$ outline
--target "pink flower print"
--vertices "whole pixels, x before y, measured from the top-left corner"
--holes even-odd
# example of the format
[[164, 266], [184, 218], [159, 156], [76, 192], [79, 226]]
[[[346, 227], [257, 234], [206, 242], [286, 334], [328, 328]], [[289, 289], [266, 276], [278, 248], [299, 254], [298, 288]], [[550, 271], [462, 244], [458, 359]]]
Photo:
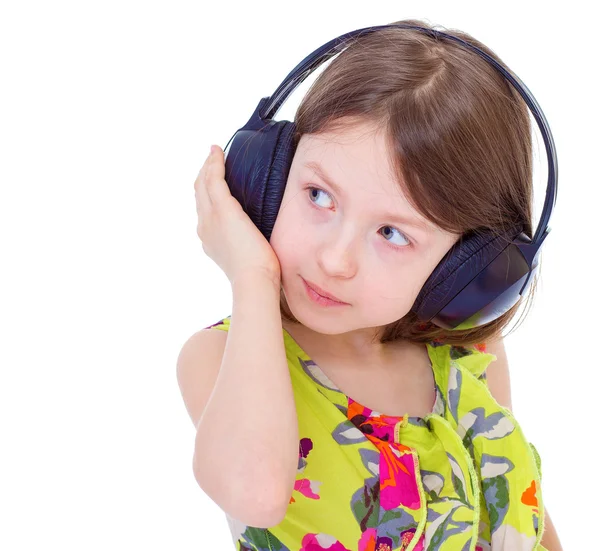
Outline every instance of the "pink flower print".
[[304, 536], [299, 551], [350, 551], [334, 537], [327, 534], [320, 533], [318, 534], [313, 534], [309, 533]]
[[[296, 479], [294, 486], [294, 491], [298, 491], [304, 496], [310, 499], [320, 499], [319, 493], [321, 482], [319, 481], [314, 481], [307, 478]], [[304, 469], [308, 460], [307, 459], [314, 446], [313, 441], [309, 438], [301, 438], [299, 448], [299, 462], [298, 473], [302, 472]], [[296, 500], [292, 494], [289, 502], [290, 504], [295, 503]]]
[[[321, 482], [317, 481], [312, 481], [309, 479], [305, 478], [296, 480], [294, 484], [294, 490], [299, 492], [306, 497], [310, 499], [320, 499], [319, 493]], [[296, 499], [292, 496], [289, 503], [294, 503]]]
[[358, 543], [358, 551], [375, 551], [376, 547], [375, 546], [377, 542], [377, 530], [374, 528], [367, 528], [362, 534], [360, 539]]
[[411, 448], [400, 444], [392, 446], [380, 447], [380, 473], [381, 491], [380, 504], [386, 511], [402, 506], [412, 510], [418, 510], [421, 505], [421, 499], [419, 493], [415, 470], [415, 461]]

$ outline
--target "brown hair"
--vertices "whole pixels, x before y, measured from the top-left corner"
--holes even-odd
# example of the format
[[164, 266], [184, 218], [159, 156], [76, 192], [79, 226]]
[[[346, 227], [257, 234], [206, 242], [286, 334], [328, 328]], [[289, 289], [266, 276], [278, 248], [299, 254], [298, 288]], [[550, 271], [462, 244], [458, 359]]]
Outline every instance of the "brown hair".
[[[474, 51], [449, 39], [435, 39], [415, 29], [389, 28], [356, 38], [317, 76], [296, 111], [294, 142], [296, 148], [302, 135], [346, 128], [354, 122], [367, 122], [384, 130], [392, 156], [393, 169], [411, 206], [423, 216], [444, 230], [461, 235], [483, 229], [500, 233], [517, 224], [522, 224], [524, 233], [532, 238], [532, 149], [531, 126], [527, 105], [519, 94], [498, 70]], [[428, 322], [421, 322], [412, 311], [399, 320], [384, 327], [379, 338], [381, 343], [402, 339], [417, 343], [436, 341], [459, 346], [477, 345], [502, 338], [502, 331], [514, 318], [525, 297], [521, 297], [514, 306], [494, 321], [473, 329], [447, 330]], [[476, 46], [506, 67], [493, 51], [466, 33], [442, 28], [443, 32], [453, 35]], [[298, 322], [291, 312], [281, 291], [280, 310], [283, 318], [291, 322]], [[435, 28], [421, 20], [410, 19], [394, 22], [430, 28]], [[534, 297], [539, 271], [531, 283], [527, 297]]]

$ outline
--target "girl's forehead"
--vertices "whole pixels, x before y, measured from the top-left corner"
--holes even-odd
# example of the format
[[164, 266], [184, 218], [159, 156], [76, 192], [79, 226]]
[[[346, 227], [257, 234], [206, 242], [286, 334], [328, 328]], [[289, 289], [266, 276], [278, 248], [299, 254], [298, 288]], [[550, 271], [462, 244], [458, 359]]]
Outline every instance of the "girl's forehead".
[[297, 154], [303, 164], [317, 162], [327, 171], [337, 174], [344, 171], [350, 175], [356, 173], [359, 177], [383, 182], [390, 191], [398, 192], [399, 188], [403, 187], [397, 180], [394, 168], [394, 164], [386, 137], [382, 130], [374, 129], [372, 125], [355, 125], [334, 131], [304, 135], [300, 138]]
[[317, 149], [333, 149], [337, 148], [348, 149], [371, 149], [376, 151], [387, 150], [386, 135], [384, 129], [367, 123], [354, 123], [341, 125], [312, 134], [302, 134], [299, 145], [308, 150]]
[[385, 140], [375, 137], [372, 132], [366, 138], [363, 131], [359, 138], [349, 139], [345, 133], [342, 140], [330, 139], [328, 135], [310, 135], [302, 136], [294, 160], [296, 167], [317, 175], [342, 196], [345, 190], [355, 189], [376, 194], [384, 200], [396, 200], [402, 203], [406, 202], [405, 185], [399, 180], [399, 176], [393, 168]]

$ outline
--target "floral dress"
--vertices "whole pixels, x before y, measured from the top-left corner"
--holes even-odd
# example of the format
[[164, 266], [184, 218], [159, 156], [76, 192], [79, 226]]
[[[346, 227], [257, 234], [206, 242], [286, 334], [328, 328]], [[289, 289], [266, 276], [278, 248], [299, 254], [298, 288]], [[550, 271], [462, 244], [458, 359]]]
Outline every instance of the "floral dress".
[[[432, 412], [424, 417], [392, 416], [369, 409], [344, 394], [307, 355], [284, 328], [283, 336], [298, 417], [299, 447], [296, 480], [284, 520], [268, 529], [248, 526], [227, 515], [236, 551], [547, 551], [540, 543], [543, 531], [544, 510], [541, 493], [541, 461], [536, 449], [527, 439], [511, 412], [496, 402], [488, 389], [485, 369], [497, 356], [485, 352], [485, 344], [468, 348], [431, 342], [426, 344], [435, 381], [435, 400]], [[230, 325], [230, 316], [209, 327], [227, 331]]]

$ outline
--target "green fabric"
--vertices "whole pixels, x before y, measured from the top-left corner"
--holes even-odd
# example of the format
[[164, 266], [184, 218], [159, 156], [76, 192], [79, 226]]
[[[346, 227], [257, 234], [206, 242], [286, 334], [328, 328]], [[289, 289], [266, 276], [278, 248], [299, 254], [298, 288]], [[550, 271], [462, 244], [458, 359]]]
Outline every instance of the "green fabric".
[[[541, 492], [541, 459], [510, 411], [498, 404], [489, 391], [485, 376], [487, 366], [498, 358], [481, 350], [482, 346], [466, 348], [431, 342], [426, 345], [435, 379], [435, 404], [432, 412], [423, 418], [388, 416], [360, 404], [344, 394], [305, 353], [286, 330], [282, 330], [298, 418], [299, 452], [296, 480], [284, 520], [268, 529], [251, 527], [227, 516], [237, 550], [424, 551], [507, 551], [544, 550], [540, 543], [543, 530], [544, 509]], [[211, 328], [228, 331], [231, 319], [227, 317]], [[261, 458], [248, 456], [249, 467]], [[223, 453], [238, 453], [234, 446]]]

